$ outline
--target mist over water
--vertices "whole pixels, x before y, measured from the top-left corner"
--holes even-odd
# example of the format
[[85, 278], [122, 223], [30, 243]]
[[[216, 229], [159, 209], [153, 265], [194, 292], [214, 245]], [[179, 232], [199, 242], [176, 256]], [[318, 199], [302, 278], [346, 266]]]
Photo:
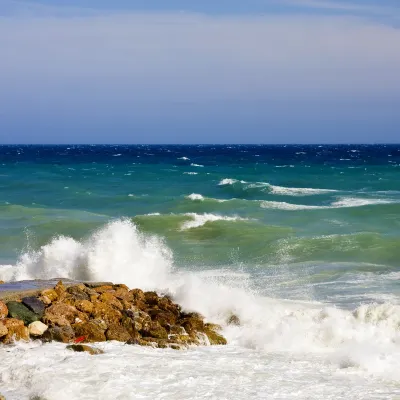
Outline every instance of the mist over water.
[[[1, 349], [0, 383], [9, 398], [22, 399], [38, 394], [50, 399], [60, 398], [168, 398], [292, 398], [394, 398], [400, 394], [400, 304], [399, 300], [400, 186], [397, 176], [400, 159], [400, 147], [389, 146], [88, 146], [34, 147], [2, 146], [0, 150], [0, 169], [2, 193], [0, 208], [0, 279], [11, 280], [65, 278], [77, 280], [113, 281], [170, 294], [186, 309], [201, 312], [208, 320], [221, 324], [229, 343], [227, 347], [190, 349], [185, 355], [172, 351], [162, 352], [162, 358], [172, 366], [168, 371], [162, 367], [159, 351], [111, 343], [103, 344], [107, 353], [95, 362], [108, 383], [101, 387], [91, 376], [92, 361], [81, 356], [78, 375], [73, 358], [58, 344], [21, 344], [6, 353]], [[241, 326], [226, 325], [231, 314], [239, 316]], [[63, 379], [75, 382], [66, 389]], [[137, 387], [144, 384], [148, 390], [141, 392]], [[49, 373], [49, 358], [55, 375]]]

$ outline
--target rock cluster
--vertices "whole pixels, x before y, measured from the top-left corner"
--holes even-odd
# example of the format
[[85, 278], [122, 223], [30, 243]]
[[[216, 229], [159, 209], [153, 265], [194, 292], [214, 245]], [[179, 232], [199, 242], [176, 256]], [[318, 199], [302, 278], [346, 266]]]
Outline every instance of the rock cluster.
[[167, 296], [160, 296], [155, 292], [144, 292], [139, 289], [130, 290], [125, 284], [109, 285], [79, 284], [66, 288], [61, 281], [53, 289], [45, 289], [37, 296], [25, 297], [16, 301], [10, 301], [6, 304], [0, 301], [0, 342], [7, 344], [17, 340], [28, 340], [32, 337], [44, 341], [56, 341], [75, 344], [70, 350], [85, 351], [81, 343], [99, 342], [113, 340], [129, 343], [164, 348], [183, 349], [190, 345], [226, 345], [226, 339], [218, 333], [220, 326], [204, 322], [204, 318], [199, 313], [185, 312]]

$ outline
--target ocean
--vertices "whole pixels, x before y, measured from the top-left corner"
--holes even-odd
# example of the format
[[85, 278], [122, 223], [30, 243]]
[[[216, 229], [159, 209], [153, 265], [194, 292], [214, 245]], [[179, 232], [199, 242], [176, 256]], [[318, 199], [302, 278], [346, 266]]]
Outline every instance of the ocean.
[[[106, 281], [169, 293], [186, 309], [200, 312], [210, 321], [222, 324], [228, 346], [197, 347], [184, 351], [145, 348], [113, 342], [99, 344], [106, 354], [94, 357], [83, 354], [70, 354], [62, 344], [33, 342], [0, 348], [0, 391], [8, 399], [23, 400], [40, 396], [45, 399], [348, 399], [395, 399], [400, 397], [400, 145], [165, 145], [115, 146], [107, 145], [31, 146], [0, 146], [0, 279], [8, 281], [59, 278]], [[241, 326], [228, 325], [227, 320], [232, 313], [239, 317]]]

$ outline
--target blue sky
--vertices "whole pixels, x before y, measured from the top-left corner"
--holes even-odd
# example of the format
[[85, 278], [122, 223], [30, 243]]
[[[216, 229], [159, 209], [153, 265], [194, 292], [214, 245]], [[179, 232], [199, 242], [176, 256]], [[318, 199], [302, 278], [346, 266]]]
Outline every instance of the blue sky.
[[293, 143], [400, 142], [400, 3], [396, 0], [377, 1], [293, 0], [148, 1], [124, 0], [62, 0], [22, 1], [0, 0], [0, 143]]

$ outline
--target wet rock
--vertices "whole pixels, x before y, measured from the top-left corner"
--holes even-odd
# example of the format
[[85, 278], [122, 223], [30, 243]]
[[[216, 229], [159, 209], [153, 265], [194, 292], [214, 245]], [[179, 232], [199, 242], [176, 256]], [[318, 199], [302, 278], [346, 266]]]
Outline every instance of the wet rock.
[[1, 338], [7, 335], [8, 331], [8, 329], [1, 320], [0, 322], [0, 338]]
[[136, 329], [135, 323], [133, 318], [129, 315], [129, 313], [124, 312], [123, 317], [122, 315], [121, 323], [122, 327], [124, 327], [129, 334], [131, 338], [137, 338], [138, 336], [138, 332]]
[[149, 325], [148, 327], [142, 328], [142, 329], [139, 333], [144, 337], [149, 337], [161, 339], [168, 339], [168, 334], [166, 330], [157, 322], [152, 321]]
[[8, 313], [9, 316], [23, 321], [25, 325], [28, 325], [33, 322], [39, 320], [39, 316], [30, 310], [23, 304], [19, 302], [13, 301], [7, 303]]
[[46, 296], [39, 296], [38, 299], [43, 302], [46, 306], [51, 304], [52, 303], [50, 299]]
[[41, 338], [41, 340], [45, 342], [54, 341], [60, 342], [67, 343], [71, 342], [75, 337], [75, 335], [74, 331], [70, 325], [60, 327], [56, 326], [55, 327], [51, 327], [45, 332]]
[[156, 292], [145, 292], [144, 294], [145, 298], [145, 302], [149, 305], [151, 306], [158, 305], [159, 299], [159, 297]]
[[229, 325], [233, 325], [240, 326], [241, 324], [241, 322], [238, 316], [234, 314], [232, 314], [227, 318], [226, 323]]
[[120, 311], [124, 310], [123, 309], [123, 307], [120, 301], [115, 297], [113, 293], [109, 292], [105, 292], [101, 294], [98, 299], [100, 301], [108, 304]]
[[106, 340], [105, 331], [101, 325], [101, 324], [94, 321], [89, 321], [84, 323], [72, 325], [76, 337], [85, 336], [85, 342], [101, 342]]
[[42, 291], [41, 294], [42, 297], [46, 297], [52, 302], [57, 300], [58, 299], [58, 295], [56, 291], [53, 289], [46, 289]]
[[48, 326], [39, 321], [35, 321], [28, 326], [30, 336], [41, 336], [47, 331], [48, 327]]
[[207, 336], [211, 345], [226, 345], [227, 343], [226, 339], [223, 336], [212, 330], [205, 330], [204, 332]]
[[103, 354], [104, 352], [100, 349], [86, 345], [80, 344], [75, 344], [71, 345], [68, 345], [66, 348], [69, 350], [77, 352], [86, 352], [90, 354], [90, 355], [94, 355]]
[[0, 302], [0, 320], [7, 317], [8, 315], [8, 309], [5, 303], [1, 301]]
[[45, 309], [45, 304], [40, 300], [36, 297], [32, 296], [28, 297], [24, 297], [21, 302], [29, 309], [41, 318], [43, 317]]
[[79, 311], [73, 306], [59, 302], [53, 304], [45, 310], [45, 314], [42, 321], [48, 325], [55, 326], [64, 326], [69, 325], [75, 322], [76, 318], [78, 318], [82, 321], [86, 321], [89, 317], [87, 315]]
[[145, 296], [144, 292], [140, 289], [134, 289], [129, 292], [133, 295], [133, 297], [135, 302], [142, 301], [140, 302], [145, 302]]
[[172, 313], [157, 309], [152, 309], [154, 310], [149, 310], [149, 314], [152, 320], [160, 323], [160, 325], [169, 330], [170, 325], [175, 325], [177, 320], [177, 316]]
[[111, 324], [106, 332], [106, 336], [107, 340], [114, 340], [123, 342], [127, 342], [128, 341], [132, 338], [128, 331], [125, 327], [118, 324]]
[[5, 281], [1, 280], [0, 279], [0, 284], [5, 284]]
[[12, 318], [7, 318], [2, 321], [8, 330], [7, 334], [2, 338], [2, 342], [6, 344], [10, 344], [15, 340], [22, 340], [29, 341], [29, 329], [25, 326], [23, 321], [18, 319]]

